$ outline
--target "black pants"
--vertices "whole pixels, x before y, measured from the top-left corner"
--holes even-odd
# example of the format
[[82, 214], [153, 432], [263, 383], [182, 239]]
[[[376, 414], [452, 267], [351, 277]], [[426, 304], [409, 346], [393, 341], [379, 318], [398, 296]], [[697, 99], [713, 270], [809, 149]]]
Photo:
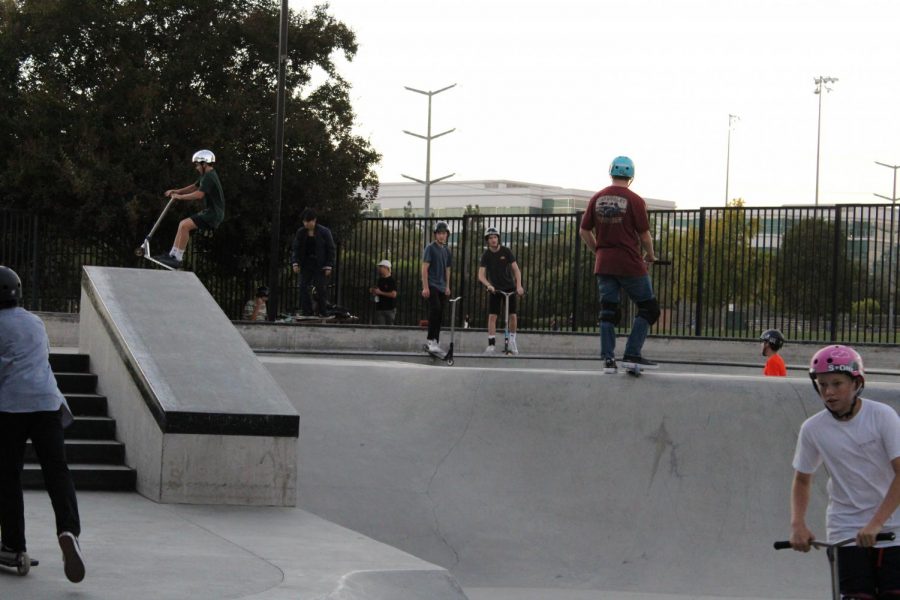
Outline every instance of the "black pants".
[[27, 551], [25, 536], [24, 504], [21, 480], [26, 442], [30, 438], [40, 463], [45, 483], [55, 515], [57, 535], [65, 531], [80, 536], [80, 523], [74, 485], [66, 461], [61, 414], [58, 410], [45, 412], [17, 413], [0, 412], [0, 526], [3, 546], [17, 552]]
[[430, 293], [428, 300], [428, 332], [427, 339], [431, 339], [437, 341], [439, 340], [442, 323], [444, 308], [448, 300], [448, 296], [434, 287], [429, 287]]
[[881, 548], [864, 548], [852, 546], [838, 548], [840, 591], [847, 598], [900, 598], [900, 546]]
[[312, 300], [310, 292], [310, 288], [313, 284], [316, 289], [316, 299], [318, 314], [323, 315], [327, 309], [328, 297], [327, 279], [322, 268], [304, 267], [300, 270], [299, 291], [302, 312], [306, 315], [310, 316], [314, 314], [313, 311]]

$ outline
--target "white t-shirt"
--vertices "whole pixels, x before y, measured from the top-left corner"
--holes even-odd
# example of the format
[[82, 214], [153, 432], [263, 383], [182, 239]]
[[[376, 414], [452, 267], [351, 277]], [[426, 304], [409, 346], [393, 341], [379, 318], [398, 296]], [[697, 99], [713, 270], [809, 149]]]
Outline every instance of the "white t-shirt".
[[[801, 426], [792, 467], [801, 473], [813, 474], [823, 462], [831, 475], [827, 485], [829, 499], [826, 518], [829, 542], [855, 537], [859, 530], [869, 522], [886, 495], [894, 476], [891, 460], [900, 456], [900, 417], [892, 407], [874, 401], [861, 399], [860, 411], [850, 421], [838, 421], [826, 409], [807, 419]], [[896, 511], [885, 523], [882, 531], [895, 533], [900, 541], [900, 511]], [[898, 545], [894, 542], [880, 545]]]

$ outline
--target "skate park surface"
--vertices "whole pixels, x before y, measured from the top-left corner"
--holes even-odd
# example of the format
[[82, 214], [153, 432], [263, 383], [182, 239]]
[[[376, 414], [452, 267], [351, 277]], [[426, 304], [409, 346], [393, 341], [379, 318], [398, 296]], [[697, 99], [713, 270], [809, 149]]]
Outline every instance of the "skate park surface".
[[[43, 562], [26, 578], [0, 571], [0, 598], [315, 598], [342, 599], [467, 598], [474, 600], [634, 600], [824, 598], [830, 593], [825, 555], [772, 551], [772, 542], [788, 535], [791, 458], [799, 424], [821, 407], [806, 376], [794, 370], [788, 378], [763, 378], [744, 369], [716, 371], [670, 365], [638, 378], [598, 373], [595, 362], [467, 359], [450, 368], [413, 356], [334, 356], [307, 345], [306, 354], [258, 352], [257, 356], [300, 414], [297, 508], [159, 504], [135, 494], [86, 492], [79, 495], [88, 577], [78, 586], [64, 581], [49, 503], [42, 492], [26, 493], [29, 551]], [[814, 531], [823, 535], [825, 473], [816, 476], [809, 521]], [[867, 385], [867, 396], [898, 406], [900, 387], [890, 378]], [[651, 358], [661, 345], [651, 338], [646, 347]], [[891, 375], [891, 362], [876, 365]]]

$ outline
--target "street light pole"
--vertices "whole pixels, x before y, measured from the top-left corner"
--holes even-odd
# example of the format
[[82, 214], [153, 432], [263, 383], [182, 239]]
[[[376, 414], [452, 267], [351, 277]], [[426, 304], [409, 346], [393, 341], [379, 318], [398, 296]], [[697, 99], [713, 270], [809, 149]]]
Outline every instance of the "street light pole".
[[726, 171], [725, 194], [725, 206], [729, 206], [729, 190], [730, 168], [730, 145], [733, 122], [741, 119], [738, 115], [728, 114], [728, 129], [727, 153], [726, 164]]
[[832, 88], [827, 85], [832, 84], [839, 80], [836, 78], [824, 76], [820, 76], [814, 79], [816, 86], [814, 93], [819, 96], [818, 103], [817, 149], [816, 162], [816, 176], [815, 199], [815, 205], [818, 206], [819, 200], [819, 176], [820, 154], [821, 128], [821, 116], [823, 89], [824, 87], [824, 92], [831, 92]]
[[456, 83], [436, 91], [425, 91], [406, 86], [404, 89], [428, 96], [428, 108], [427, 135], [418, 134], [405, 130], [403, 132], [409, 135], [422, 139], [426, 141], [426, 172], [424, 180], [418, 179], [405, 174], [401, 174], [403, 177], [424, 185], [425, 187], [425, 194], [424, 217], [427, 219], [430, 215], [430, 188], [432, 183], [436, 183], [447, 179], [455, 175], [454, 173], [432, 180], [430, 176], [431, 142], [433, 140], [455, 131], [455, 128], [435, 135], [431, 135], [432, 98], [433, 96], [450, 89], [456, 86]]
[[900, 169], [900, 165], [892, 165], [875, 161], [877, 165], [886, 167], [893, 170], [893, 184], [892, 195], [890, 198], [876, 193], [874, 195], [880, 198], [891, 201], [892, 205], [891, 231], [888, 264], [888, 289], [889, 305], [888, 314], [889, 320], [888, 325], [890, 338], [889, 343], [893, 343], [895, 328], [895, 301], [894, 278], [893, 276], [895, 268], [894, 255], [894, 248], [897, 244], [895, 240], [896, 232], [896, 219], [894, 214], [897, 200], [900, 200], [897, 196], [897, 170]]
[[280, 254], [280, 229], [282, 193], [284, 136], [285, 107], [286, 99], [286, 66], [288, 58], [288, 29], [290, 13], [287, 0], [282, 0], [280, 12], [276, 105], [274, 156], [272, 219], [270, 231], [270, 260], [268, 272], [268, 284], [270, 291], [267, 319], [274, 322], [278, 313], [280, 297], [280, 280], [279, 276]]

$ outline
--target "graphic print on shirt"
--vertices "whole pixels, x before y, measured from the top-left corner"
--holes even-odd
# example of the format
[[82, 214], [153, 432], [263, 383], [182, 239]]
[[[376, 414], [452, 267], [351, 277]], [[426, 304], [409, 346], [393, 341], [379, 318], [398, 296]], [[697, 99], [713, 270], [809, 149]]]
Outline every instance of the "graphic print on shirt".
[[618, 196], [602, 196], [597, 199], [594, 210], [596, 222], [604, 224], [619, 223], [623, 221], [628, 205], [628, 199]]

